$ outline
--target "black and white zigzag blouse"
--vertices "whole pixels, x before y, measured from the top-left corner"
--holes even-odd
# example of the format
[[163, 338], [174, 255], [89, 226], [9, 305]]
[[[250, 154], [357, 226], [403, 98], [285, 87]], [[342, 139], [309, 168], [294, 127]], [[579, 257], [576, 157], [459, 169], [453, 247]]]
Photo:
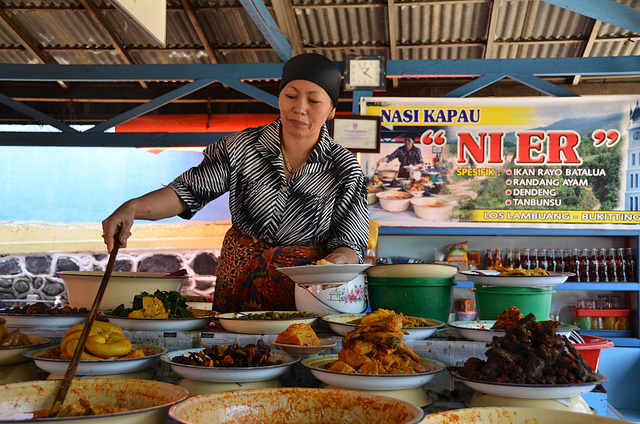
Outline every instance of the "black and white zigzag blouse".
[[308, 160], [288, 182], [285, 177], [279, 137], [281, 122], [279, 118], [273, 123], [259, 127], [247, 129], [214, 142], [203, 151], [204, 159], [199, 165], [186, 171], [168, 185], [188, 204], [190, 210], [180, 216], [189, 219], [210, 201], [229, 191], [229, 204], [233, 224], [240, 230], [272, 245], [308, 245], [327, 240], [328, 253], [341, 246], [351, 247], [363, 259], [367, 247], [369, 227], [367, 203], [367, 183], [355, 156], [330, 138], [326, 126], [322, 127], [320, 140]]

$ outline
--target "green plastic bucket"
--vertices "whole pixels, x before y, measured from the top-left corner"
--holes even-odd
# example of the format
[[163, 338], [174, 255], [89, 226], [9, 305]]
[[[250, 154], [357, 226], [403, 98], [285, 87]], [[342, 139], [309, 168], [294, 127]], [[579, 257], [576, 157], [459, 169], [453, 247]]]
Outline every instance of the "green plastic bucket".
[[533, 313], [538, 321], [548, 320], [550, 312], [552, 296], [556, 291], [552, 289], [546, 289], [523, 287], [483, 286], [476, 284], [474, 289], [479, 320], [494, 320], [506, 309], [515, 306], [522, 312], [523, 316]]
[[448, 321], [452, 299], [453, 289], [456, 284], [452, 278], [422, 278], [376, 277], [369, 276], [367, 285], [370, 304], [372, 312], [378, 309], [387, 309], [410, 316], [434, 319], [444, 322]]

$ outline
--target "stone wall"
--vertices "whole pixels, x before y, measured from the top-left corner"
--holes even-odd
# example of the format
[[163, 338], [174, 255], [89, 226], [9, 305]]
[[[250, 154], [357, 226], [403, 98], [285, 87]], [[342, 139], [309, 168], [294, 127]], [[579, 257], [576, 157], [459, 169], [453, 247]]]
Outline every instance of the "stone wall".
[[[68, 301], [65, 283], [57, 273], [61, 271], [100, 271], [105, 269], [109, 256], [104, 253], [88, 252], [66, 253], [26, 254], [16, 254], [0, 255], [0, 307], [21, 306], [25, 302], [16, 302], [15, 299], [24, 300], [31, 294], [37, 295], [39, 299], [54, 300], [58, 297], [61, 301]], [[219, 249], [193, 250], [142, 250], [138, 251], [126, 249], [119, 251], [114, 267], [114, 271], [169, 272], [185, 269], [190, 278], [180, 291], [185, 295], [206, 297], [212, 295], [215, 285], [215, 271], [218, 263]]]

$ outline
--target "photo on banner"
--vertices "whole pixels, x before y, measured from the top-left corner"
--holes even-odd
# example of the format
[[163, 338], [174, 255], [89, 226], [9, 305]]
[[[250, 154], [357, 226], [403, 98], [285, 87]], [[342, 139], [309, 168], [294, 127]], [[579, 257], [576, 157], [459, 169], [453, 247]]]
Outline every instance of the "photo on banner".
[[383, 193], [368, 196], [370, 217], [386, 226], [429, 226], [443, 224], [456, 227], [499, 226], [547, 227], [557, 225], [585, 228], [596, 225], [612, 228], [640, 224], [640, 96], [596, 96], [561, 98], [362, 98], [361, 114], [381, 117], [381, 140], [379, 153], [362, 153], [359, 160], [369, 180], [369, 191]]

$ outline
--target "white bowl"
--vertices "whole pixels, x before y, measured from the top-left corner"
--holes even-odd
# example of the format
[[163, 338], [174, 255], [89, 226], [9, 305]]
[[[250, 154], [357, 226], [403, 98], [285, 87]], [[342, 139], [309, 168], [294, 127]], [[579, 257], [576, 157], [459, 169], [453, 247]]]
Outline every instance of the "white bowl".
[[390, 170], [380, 170], [376, 173], [381, 180], [386, 179], [393, 179], [397, 177], [398, 171]]
[[295, 290], [295, 297], [296, 309], [299, 311], [306, 311], [317, 312], [322, 314], [349, 313], [361, 313], [367, 308], [366, 297], [366, 290], [364, 274], [359, 274], [349, 282], [340, 284], [317, 284], [302, 286], [296, 283]]
[[413, 206], [414, 211], [417, 216], [425, 220], [432, 221], [444, 221], [450, 216], [453, 206], [451, 202], [433, 197], [425, 197], [421, 198], [410, 199]]
[[466, 424], [481, 423], [502, 424], [523, 423], [527, 422], [536, 423], [590, 424], [610, 424], [621, 423], [620, 419], [600, 416], [598, 415], [552, 409], [531, 408], [519, 407], [474, 407], [433, 413], [427, 416], [422, 422], [422, 424], [442, 424], [453, 423]]
[[[84, 378], [73, 380], [64, 404], [75, 402], [84, 397], [93, 405], [110, 405], [128, 409], [128, 411], [94, 416], [86, 416], [47, 418], [40, 420], [47, 423], [100, 424], [155, 424], [166, 423], [169, 407], [187, 398], [189, 394], [187, 390], [177, 385], [155, 381], [117, 378]], [[50, 408], [58, 391], [61, 380], [42, 380], [0, 385], [0, 423], [11, 422], [2, 418], [6, 415], [24, 413]]]
[[[235, 312], [219, 314], [218, 320], [222, 327], [228, 332], [244, 334], [278, 334], [286, 330], [290, 325], [295, 324], [304, 323], [313, 326], [321, 315], [319, 312], [317, 316], [303, 317], [294, 317], [278, 319], [244, 319]], [[249, 311], [244, 313], [248, 315], [256, 315], [268, 313], [270, 311]], [[281, 312], [287, 314], [291, 314], [296, 313], [291, 311], [272, 311], [275, 312]], [[301, 311], [304, 312], [315, 312], [313, 311]]]
[[392, 186], [389, 184], [383, 184], [383, 189], [386, 191], [398, 191], [402, 190], [402, 186]]
[[[135, 295], [145, 292], [152, 294], [157, 290], [166, 291], [179, 291], [181, 284], [189, 277], [185, 276], [170, 277], [165, 273], [127, 272], [113, 272], [108, 282], [107, 287], [100, 305], [101, 310], [113, 309], [122, 304], [126, 307], [131, 307]], [[105, 272], [101, 271], [66, 271], [58, 273], [63, 279], [66, 286], [70, 306], [79, 308], [84, 307], [90, 310]]]
[[384, 191], [386, 192], [376, 193], [381, 207], [385, 210], [392, 212], [400, 212], [405, 211], [411, 206], [411, 201], [414, 197], [410, 193], [402, 192], [394, 192]]
[[275, 388], [231, 391], [194, 397], [172, 407], [169, 412], [170, 419], [182, 424], [199, 424], [272, 423], [321, 424], [353, 423], [402, 424], [418, 424], [426, 415], [421, 408], [408, 402], [368, 393], [335, 389], [303, 388], [287, 387], [289, 388]]

